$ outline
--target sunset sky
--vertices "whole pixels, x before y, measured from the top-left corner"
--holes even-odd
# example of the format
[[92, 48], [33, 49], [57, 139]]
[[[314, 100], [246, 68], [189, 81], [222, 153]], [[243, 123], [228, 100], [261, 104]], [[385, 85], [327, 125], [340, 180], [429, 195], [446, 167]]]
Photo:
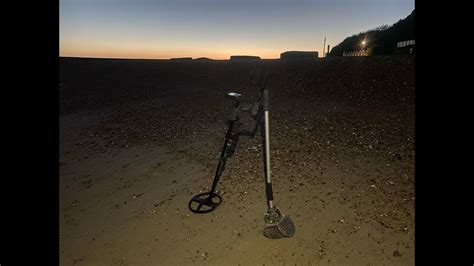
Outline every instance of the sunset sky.
[[316, 50], [322, 56], [324, 35], [332, 48], [346, 37], [386, 24], [390, 25], [408, 16], [414, 8], [414, 0], [238, 0], [103, 0], [60, 0], [60, 56], [115, 58], [136, 58], [207, 57], [215, 59], [227, 59], [232, 55], [255, 55], [265, 58], [279, 58], [280, 53], [290, 50]]

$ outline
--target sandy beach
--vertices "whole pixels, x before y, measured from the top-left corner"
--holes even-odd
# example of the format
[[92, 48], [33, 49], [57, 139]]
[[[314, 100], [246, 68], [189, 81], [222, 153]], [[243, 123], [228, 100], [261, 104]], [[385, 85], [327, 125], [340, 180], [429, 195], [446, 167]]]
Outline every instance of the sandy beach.
[[[257, 63], [221, 61], [199, 62], [171, 62], [167, 60], [113, 60], [60, 58], [60, 265], [414, 265], [414, 233], [415, 57], [408, 56], [390, 56], [325, 58], [314, 62], [283, 62], [279, 60], [262, 60]], [[218, 187], [224, 202], [212, 213], [200, 215], [189, 212], [187, 204], [193, 195], [208, 190], [211, 184], [223, 140], [230, 103], [223, 97], [227, 91], [242, 92], [244, 100], [254, 101], [259, 91], [249, 80], [254, 69], [265, 69], [274, 73], [268, 84], [271, 100], [271, 148], [273, 187], [276, 205], [294, 220], [296, 227], [295, 237], [287, 239], [269, 240], [262, 235], [264, 224], [263, 215], [266, 210], [261, 138], [241, 138], [235, 154], [228, 162]]]

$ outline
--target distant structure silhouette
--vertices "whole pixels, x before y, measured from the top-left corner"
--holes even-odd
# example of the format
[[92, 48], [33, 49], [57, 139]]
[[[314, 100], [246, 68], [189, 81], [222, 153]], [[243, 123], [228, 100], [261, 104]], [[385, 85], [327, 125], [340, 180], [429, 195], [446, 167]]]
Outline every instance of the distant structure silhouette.
[[414, 54], [415, 52], [415, 40], [408, 40], [404, 41], [401, 41], [397, 43], [396, 53], [399, 54]]
[[212, 61], [214, 60], [206, 57], [202, 57], [194, 59], [194, 61]]
[[244, 60], [242, 61], [253, 60], [258, 60], [262, 59], [258, 56], [241, 55], [234, 55], [230, 57], [230, 60], [233, 61], [240, 61]]
[[287, 51], [285, 52], [280, 54], [280, 59], [283, 60], [317, 60], [318, 56], [318, 52], [316, 51]]
[[179, 58], [172, 58], [169, 60], [174, 61], [192, 61], [192, 57], [183, 57]]
[[323, 55], [321, 56], [325, 57], [326, 55], [325, 51], [326, 41], [326, 36], [324, 36], [323, 51]]

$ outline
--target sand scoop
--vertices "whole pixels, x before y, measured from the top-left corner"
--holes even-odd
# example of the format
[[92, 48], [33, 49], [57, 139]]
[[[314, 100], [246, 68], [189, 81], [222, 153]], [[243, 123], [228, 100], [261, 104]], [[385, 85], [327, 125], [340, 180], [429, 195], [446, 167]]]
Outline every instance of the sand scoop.
[[264, 89], [263, 97], [264, 103], [264, 114], [265, 128], [264, 126], [265, 152], [264, 156], [265, 158], [265, 181], [266, 195], [268, 207], [268, 211], [264, 216], [265, 224], [264, 232], [264, 236], [274, 239], [286, 237], [292, 237], [295, 233], [295, 226], [293, 222], [289, 216], [283, 214], [278, 208], [273, 205], [273, 195], [271, 179], [270, 156], [270, 144], [269, 115], [269, 93], [268, 89]]
[[[216, 191], [216, 186], [225, 167], [226, 160], [234, 154], [239, 136], [249, 136], [254, 137], [259, 127], [264, 143], [265, 151], [264, 149], [265, 188], [268, 210], [264, 215], [265, 227], [263, 231], [264, 236], [271, 239], [275, 239], [292, 237], [295, 233], [295, 225], [289, 216], [283, 214], [273, 203], [273, 195], [271, 179], [270, 162], [269, 100], [269, 91], [266, 86], [269, 76], [269, 73], [264, 77], [258, 102], [250, 105], [240, 105], [240, 98], [241, 94], [232, 92], [226, 95], [234, 101], [232, 112], [229, 118], [228, 127], [216, 172], [214, 178], [211, 190], [194, 196], [189, 202], [188, 206], [191, 211], [195, 213], [207, 213], [216, 209], [222, 201], [221, 197]], [[254, 130], [250, 132], [239, 132], [238, 112], [248, 112], [256, 120]], [[264, 117], [264, 128], [261, 127], [261, 118]]]

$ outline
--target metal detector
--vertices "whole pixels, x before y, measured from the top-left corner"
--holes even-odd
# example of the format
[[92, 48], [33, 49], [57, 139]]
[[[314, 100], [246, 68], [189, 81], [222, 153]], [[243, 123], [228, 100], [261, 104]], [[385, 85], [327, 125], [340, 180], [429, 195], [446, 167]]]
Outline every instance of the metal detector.
[[[227, 159], [233, 155], [236, 149], [239, 136], [246, 136], [255, 137], [256, 133], [259, 127], [264, 143], [264, 151], [265, 187], [268, 210], [264, 215], [265, 227], [263, 233], [265, 237], [273, 239], [288, 237], [292, 237], [295, 233], [295, 225], [289, 216], [283, 214], [273, 203], [273, 193], [272, 189], [270, 165], [269, 116], [269, 90], [265, 87], [271, 74], [267, 73], [263, 78], [259, 84], [254, 84], [261, 86], [260, 95], [258, 101], [252, 104], [241, 104], [240, 99], [242, 94], [234, 92], [227, 93], [226, 97], [233, 100], [233, 107], [228, 120], [228, 127], [217, 168], [214, 177], [212, 186], [210, 191], [202, 193], [196, 195], [189, 201], [188, 206], [191, 211], [199, 214], [208, 213], [216, 209], [222, 201], [221, 197], [216, 191], [216, 187], [224, 170]], [[255, 128], [249, 132], [243, 132], [239, 131], [239, 113], [248, 112], [255, 121]], [[261, 122], [262, 116], [264, 119], [264, 128], [261, 127]]]

